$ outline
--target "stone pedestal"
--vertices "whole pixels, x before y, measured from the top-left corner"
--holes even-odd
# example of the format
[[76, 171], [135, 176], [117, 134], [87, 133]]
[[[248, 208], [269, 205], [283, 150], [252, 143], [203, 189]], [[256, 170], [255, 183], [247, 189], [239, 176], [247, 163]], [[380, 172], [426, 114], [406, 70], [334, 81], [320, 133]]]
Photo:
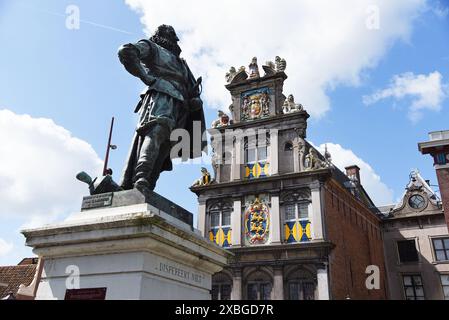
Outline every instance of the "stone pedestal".
[[146, 197], [136, 190], [132, 190], [84, 198], [82, 211], [72, 215], [60, 224], [49, 225], [41, 228], [22, 231], [26, 238], [26, 244], [44, 261], [35, 299], [93, 298], [118, 299], [210, 299], [211, 279], [213, 274], [222, 270], [231, 254], [203, 238], [198, 230], [193, 229], [191, 214], [168, 200], [156, 194]]

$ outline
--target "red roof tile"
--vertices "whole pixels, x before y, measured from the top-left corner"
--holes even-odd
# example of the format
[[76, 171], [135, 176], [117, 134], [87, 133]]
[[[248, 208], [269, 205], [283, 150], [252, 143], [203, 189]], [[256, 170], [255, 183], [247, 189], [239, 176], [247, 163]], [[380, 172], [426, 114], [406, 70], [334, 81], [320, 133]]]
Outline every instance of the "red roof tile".
[[8, 266], [0, 267], [0, 299], [3, 299], [11, 293], [16, 294], [21, 283], [27, 286], [31, 283], [34, 277], [36, 270], [37, 264], [21, 264], [23, 265], [12, 266]]

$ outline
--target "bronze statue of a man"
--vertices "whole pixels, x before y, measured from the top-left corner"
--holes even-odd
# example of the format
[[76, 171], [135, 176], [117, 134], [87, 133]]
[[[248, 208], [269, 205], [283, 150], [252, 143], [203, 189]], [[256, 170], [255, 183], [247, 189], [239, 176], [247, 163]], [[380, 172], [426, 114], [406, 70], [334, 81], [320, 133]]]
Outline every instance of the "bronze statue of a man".
[[[135, 112], [140, 114], [140, 118], [125, 167], [120, 185], [124, 190], [135, 188], [145, 192], [153, 191], [161, 172], [173, 170], [170, 155], [172, 143], [169, 136], [173, 130], [179, 128], [185, 129], [190, 133], [191, 145], [197, 137], [193, 137], [193, 127], [196, 120], [201, 127], [201, 135], [205, 130], [204, 116], [200, 92], [201, 78], [195, 79], [185, 60], [180, 57], [181, 49], [177, 43], [179, 40], [173, 27], [166, 25], [160, 25], [150, 39], [141, 40], [136, 43], [123, 45], [118, 51], [119, 59], [129, 73], [141, 79], [148, 87], [142, 95]], [[190, 147], [190, 158], [201, 157], [201, 151]], [[206, 146], [207, 142], [202, 140], [201, 145], [202, 151]]]

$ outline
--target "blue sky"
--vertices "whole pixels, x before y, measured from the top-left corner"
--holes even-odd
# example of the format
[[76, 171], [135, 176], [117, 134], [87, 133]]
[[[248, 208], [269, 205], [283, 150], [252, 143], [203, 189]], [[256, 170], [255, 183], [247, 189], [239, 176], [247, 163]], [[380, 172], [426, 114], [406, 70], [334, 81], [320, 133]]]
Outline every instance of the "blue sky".
[[[210, 2], [197, 10], [185, 11], [176, 1], [142, 3], [138, 0], [121, 1], [45, 0], [37, 2], [18, 0], [0, 0], [0, 110], [9, 110], [7, 123], [30, 124], [24, 132], [40, 139], [30, 139], [16, 126], [0, 128], [0, 141], [14, 143], [13, 147], [0, 146], [0, 164], [6, 177], [11, 163], [32, 163], [28, 172], [10, 170], [9, 178], [26, 181], [38, 170], [40, 175], [18, 190], [16, 195], [0, 198], [0, 242], [0, 264], [14, 264], [24, 255], [30, 254], [23, 246], [24, 240], [19, 231], [22, 227], [62, 219], [70, 212], [77, 210], [83, 193], [88, 190], [73, 178], [78, 169], [97, 170], [104, 155], [110, 117], [116, 118], [113, 142], [119, 148], [111, 153], [110, 164], [118, 181], [137, 120], [132, 112], [143, 85], [126, 72], [118, 60], [116, 52], [120, 45], [146, 37], [145, 30], [152, 30], [161, 22], [171, 23], [180, 32], [184, 53], [196, 76], [205, 75], [206, 123], [213, 121], [218, 108], [226, 102], [228, 95], [224, 86], [224, 72], [232, 65], [247, 65], [254, 54], [271, 60], [276, 55], [287, 56], [288, 88], [313, 116], [309, 119], [308, 139], [317, 145], [328, 143], [352, 152], [354, 159], [369, 164], [373, 193], [383, 190], [375, 197], [379, 205], [401, 197], [411, 169], [418, 168], [422, 176], [436, 185], [436, 179], [431, 159], [418, 153], [417, 142], [426, 140], [428, 131], [448, 129], [449, 37], [448, 1], [411, 1], [403, 8], [380, 4], [380, 28], [373, 42], [362, 43], [364, 34], [334, 35], [342, 42], [330, 46], [333, 33], [320, 34], [321, 24], [317, 26], [316, 36], [330, 39], [309, 40], [310, 30], [296, 21], [295, 14], [304, 14], [300, 4], [297, 12], [291, 9], [283, 21], [272, 20], [273, 30], [281, 30], [276, 25], [290, 23], [294, 32], [284, 37], [267, 29], [263, 35], [249, 33], [248, 40], [241, 43], [238, 26], [252, 25], [246, 18], [235, 17], [235, 26], [210, 22], [208, 12], [215, 11]], [[200, 165], [178, 165], [173, 172], [161, 174], [156, 191], [196, 214], [196, 197], [187, 188], [198, 176]], [[398, 76], [412, 81], [422, 75], [426, 86], [426, 77], [437, 71], [442, 85], [431, 90], [442, 91], [438, 101], [425, 101], [419, 120], [410, 119], [410, 107], [420, 96], [420, 89], [405, 87], [400, 91], [385, 91], [383, 97], [370, 104], [364, 103], [362, 98], [394, 86], [394, 77]], [[42, 164], [25, 150], [62, 150], [61, 167], [46, 165], [44, 154]], [[81, 23], [79, 31], [66, 29], [66, 7], [75, 4], [80, 10]], [[334, 8], [324, 8], [316, 11], [332, 19]], [[75, 141], [75, 145], [85, 141], [77, 152], [67, 145]], [[325, 62], [314, 65], [303, 61], [313, 61], [312, 56]], [[222, 13], [237, 12], [237, 8], [225, 7]], [[55, 138], [54, 131], [60, 135], [51, 142], [41, 141], [47, 137]], [[7, 189], [6, 178], [0, 183], [0, 191]], [[330, 27], [346, 32], [347, 25]], [[333, 155], [339, 162], [345, 153]], [[53, 123], [36, 120], [41, 118], [51, 119]], [[194, 18], [183, 17], [186, 11]], [[30, 159], [24, 162], [23, 155], [29, 155]], [[308, 46], [299, 47], [305, 39]], [[267, 0], [265, 6], [276, 4]], [[358, 17], [350, 13], [348, 19]], [[24, 113], [31, 117], [24, 120]], [[57, 143], [65, 144], [59, 149]]]

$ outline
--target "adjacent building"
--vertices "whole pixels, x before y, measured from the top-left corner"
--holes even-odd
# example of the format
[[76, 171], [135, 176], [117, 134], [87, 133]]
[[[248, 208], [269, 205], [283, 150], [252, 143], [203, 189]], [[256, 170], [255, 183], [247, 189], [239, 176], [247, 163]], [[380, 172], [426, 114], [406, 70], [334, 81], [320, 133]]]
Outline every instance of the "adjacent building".
[[[302, 105], [295, 102], [293, 95], [286, 97], [283, 93], [283, 85], [286, 78], [284, 60], [276, 56], [276, 63], [270, 62], [263, 66], [264, 75], [260, 75], [256, 57], [251, 63], [248, 70], [231, 68], [228, 74], [226, 88], [230, 91], [232, 102], [230, 109], [231, 117], [220, 111], [209, 132], [213, 151], [212, 160], [214, 175], [212, 182], [198, 183], [190, 189], [197, 194], [199, 203], [198, 228], [205, 237], [235, 254], [227, 269], [213, 276], [212, 299], [297, 299], [301, 300], [324, 299], [386, 299], [386, 291], [383, 244], [379, 212], [365, 191], [361, 183], [359, 168], [355, 166], [348, 167], [345, 174], [332, 165], [330, 154], [326, 151], [323, 155], [306, 140], [308, 114]], [[367, 277], [366, 268], [373, 265], [379, 268], [380, 281], [378, 289], [368, 289], [365, 283]]]
[[435, 168], [437, 177], [445, 215], [446, 223], [449, 229], [449, 129], [444, 131], [435, 131], [429, 133], [429, 141], [418, 143], [419, 151], [423, 154], [428, 154], [432, 155], [434, 162], [434, 168]]
[[385, 258], [389, 292], [389, 299], [399, 300], [403, 299], [412, 300], [422, 300], [449, 299], [449, 237], [442, 208], [441, 202], [429, 185], [420, 175], [417, 171], [412, 171], [405, 192], [400, 202], [394, 205], [379, 208], [385, 216], [383, 224]]

